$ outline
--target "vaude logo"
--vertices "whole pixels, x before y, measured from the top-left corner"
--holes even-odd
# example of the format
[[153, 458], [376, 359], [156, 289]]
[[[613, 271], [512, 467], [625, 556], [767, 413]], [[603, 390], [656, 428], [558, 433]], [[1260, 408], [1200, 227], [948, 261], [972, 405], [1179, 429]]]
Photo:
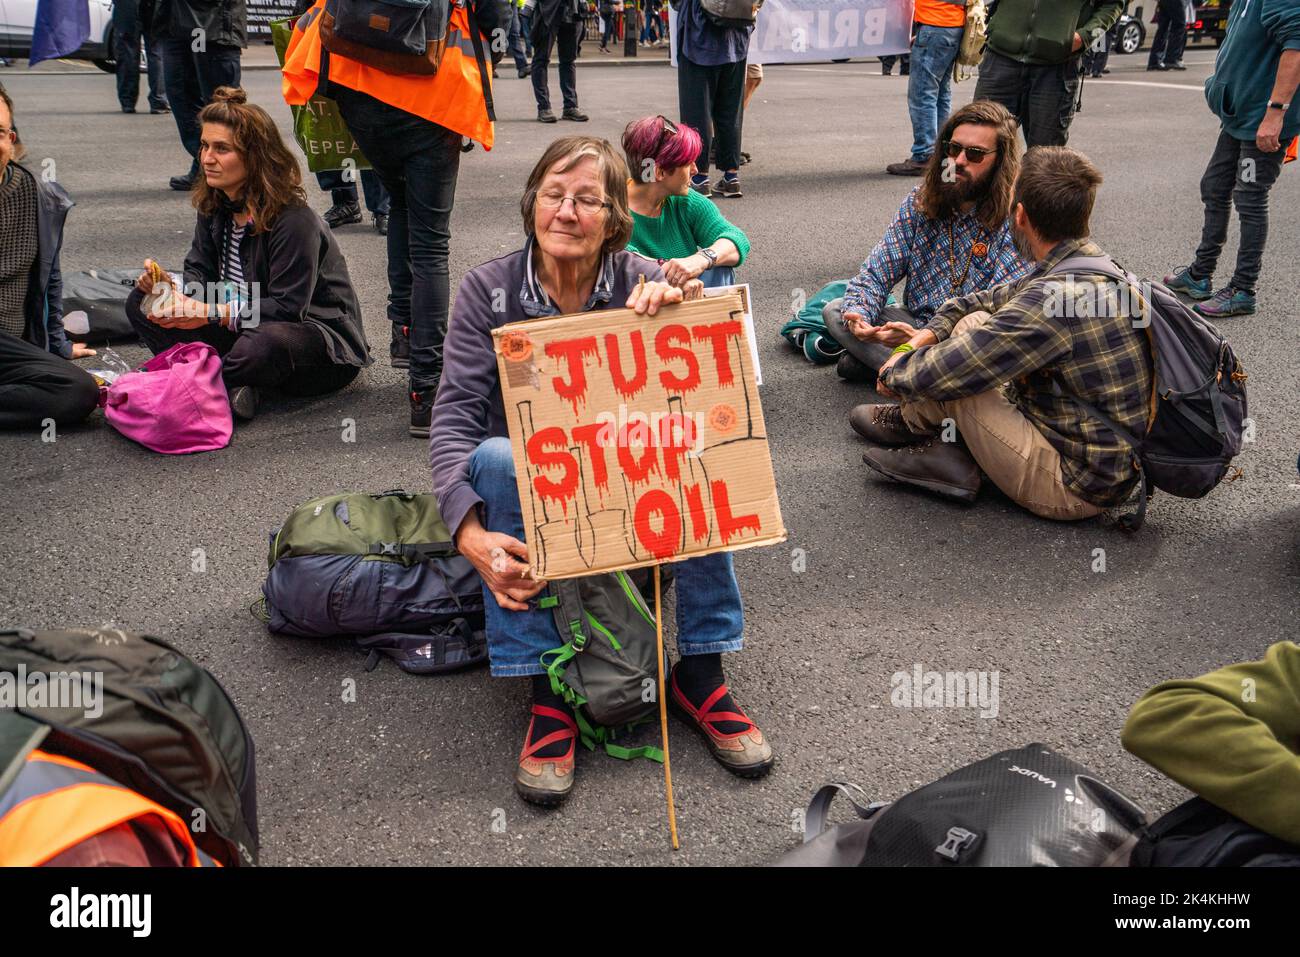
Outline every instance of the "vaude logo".
[[1040, 782], [1048, 785], [1054, 789], [1057, 787], [1057, 783], [1052, 779], [1046, 777], [1037, 772], [1012, 765], [1008, 770], [1034, 779]]

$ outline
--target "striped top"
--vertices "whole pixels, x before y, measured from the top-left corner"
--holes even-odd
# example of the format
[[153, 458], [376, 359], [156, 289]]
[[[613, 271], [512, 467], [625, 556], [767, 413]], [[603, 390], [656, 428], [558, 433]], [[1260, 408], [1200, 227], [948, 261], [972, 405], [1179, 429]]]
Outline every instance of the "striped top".
[[239, 332], [241, 314], [243, 310], [243, 305], [248, 299], [240, 251], [241, 242], [251, 221], [241, 226], [236, 224], [232, 218], [221, 253], [220, 276], [224, 288], [221, 294], [221, 301], [232, 305], [229, 327], [232, 331]]

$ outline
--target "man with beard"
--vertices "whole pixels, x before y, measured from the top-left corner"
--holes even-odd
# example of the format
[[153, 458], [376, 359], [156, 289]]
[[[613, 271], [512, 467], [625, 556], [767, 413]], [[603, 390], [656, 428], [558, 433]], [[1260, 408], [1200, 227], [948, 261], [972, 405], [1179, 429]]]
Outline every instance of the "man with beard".
[[[847, 380], [874, 383], [876, 370], [889, 358], [891, 348], [909, 340], [946, 300], [1020, 278], [1029, 270], [1029, 263], [1016, 252], [1008, 220], [1013, 185], [1020, 165], [1021, 152], [1014, 119], [1000, 104], [977, 100], [955, 112], [942, 127], [939, 146], [927, 163], [924, 181], [908, 195], [896, 217], [848, 287], [841, 303], [832, 302], [824, 312], [829, 333], [846, 348], [836, 372]], [[902, 279], [907, 279], [903, 308], [885, 305], [891, 291]]]
[[966, 502], [975, 500], [984, 474], [1009, 497], [1038, 516], [1058, 520], [1083, 520], [1126, 502], [1141, 477], [1132, 449], [1100, 418], [1083, 407], [1085, 401], [1129, 434], [1145, 435], [1154, 368], [1139, 297], [1128, 295], [1103, 275], [1067, 261], [1106, 255], [1089, 238], [1089, 221], [1101, 175], [1085, 156], [1066, 147], [1040, 147], [1028, 151], [1015, 185], [1013, 223], [1018, 242], [1031, 253], [1038, 266], [1023, 279], [946, 302], [923, 329], [895, 349], [878, 374], [877, 391], [901, 403], [869, 407], [862, 419], [871, 426], [862, 433], [876, 445], [863, 455], [868, 466], [887, 477]]

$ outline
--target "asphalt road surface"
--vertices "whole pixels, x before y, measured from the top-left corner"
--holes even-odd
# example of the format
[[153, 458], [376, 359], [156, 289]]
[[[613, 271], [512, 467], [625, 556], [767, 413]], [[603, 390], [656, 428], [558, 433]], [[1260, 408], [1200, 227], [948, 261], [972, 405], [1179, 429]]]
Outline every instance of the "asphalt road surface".
[[[871, 395], [806, 362], [777, 336], [794, 298], [854, 273], [914, 181], [883, 174], [910, 145], [904, 79], [881, 77], [875, 63], [770, 68], [745, 123], [744, 199], [718, 201], [754, 243], [740, 276], [753, 287], [764, 380], [762, 394], [789, 543], [736, 555], [747, 619], [747, 649], [725, 661], [737, 698], [771, 738], [779, 762], [759, 783], [731, 778], [679, 722], [670, 726], [682, 851], [669, 850], [660, 766], [582, 753], [572, 800], [549, 814], [521, 804], [510, 784], [527, 717], [524, 682], [490, 679], [486, 670], [421, 680], [387, 664], [368, 674], [350, 642], [276, 639], [248, 614], [264, 575], [268, 534], [298, 501], [342, 490], [429, 489], [425, 445], [406, 435], [405, 377], [381, 360], [344, 393], [310, 401], [271, 400], [226, 450], [184, 458], [156, 455], [118, 436], [99, 416], [45, 444], [37, 433], [0, 435], [0, 621], [47, 627], [112, 625], [163, 635], [211, 669], [231, 692], [256, 737], [263, 856], [266, 864], [762, 863], [796, 842], [797, 811], [826, 779], [852, 780], [886, 800], [995, 751], [1038, 740], [1059, 747], [1155, 812], [1173, 806], [1183, 792], [1121, 749], [1118, 736], [1130, 703], [1157, 681], [1260, 656], [1269, 644], [1296, 635], [1296, 306], [1300, 284], [1297, 171], [1287, 170], [1273, 192], [1271, 233], [1257, 315], [1225, 324], [1248, 371], [1255, 440], [1238, 460], [1244, 476], [1199, 502], [1160, 495], [1134, 538], [1092, 522], [1065, 526], [1030, 517], [995, 492], [964, 508], [871, 477], [846, 417]], [[187, 166], [171, 117], [118, 114], [111, 77], [88, 70], [28, 75], [3, 69], [33, 166], [51, 171], [78, 202], [68, 221], [63, 269], [138, 265], [147, 255], [177, 267], [188, 248], [194, 212], [165, 182]], [[1199, 92], [1214, 51], [1191, 49], [1188, 73], [1145, 74], [1141, 57], [1112, 56], [1112, 75], [1088, 82], [1070, 140], [1106, 173], [1093, 224], [1099, 243], [1138, 274], [1159, 276], [1190, 259], [1202, 221], [1197, 185], [1218, 129]], [[652, 64], [579, 71], [588, 125], [537, 125], [529, 85], [502, 68], [496, 149], [463, 157], [453, 223], [452, 277], [523, 242], [518, 203], [527, 172], [553, 136], [581, 130], [615, 140], [632, 117], [676, 110], [674, 71]], [[890, 706], [891, 674], [923, 670], [997, 672], [997, 717], [966, 709], [907, 709]], [[377, 354], [386, 347], [384, 242], [366, 226], [339, 232]], [[275, 71], [247, 71], [249, 93], [289, 129]], [[1236, 249], [1235, 225], [1219, 279], [1226, 281]], [[956, 87], [954, 107], [971, 98], [974, 81]], [[340, 700], [347, 678], [357, 681], [356, 703]], [[356, 420], [356, 442], [343, 442], [344, 419]], [[192, 571], [192, 550], [202, 548], [206, 570]]]

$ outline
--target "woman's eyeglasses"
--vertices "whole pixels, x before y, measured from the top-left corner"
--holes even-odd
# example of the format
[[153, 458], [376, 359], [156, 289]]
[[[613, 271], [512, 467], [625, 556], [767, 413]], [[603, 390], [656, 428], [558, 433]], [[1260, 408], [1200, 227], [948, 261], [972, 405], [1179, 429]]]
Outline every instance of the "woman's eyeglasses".
[[974, 165], [980, 165], [987, 157], [996, 153], [996, 149], [991, 150], [978, 147], [968, 146], [947, 139], [943, 144], [944, 151], [947, 157], [957, 159], [965, 151], [968, 162]]
[[573, 196], [554, 190], [547, 190], [537, 194], [537, 202], [542, 208], [554, 210], [560, 209], [566, 200], [572, 200], [576, 211], [585, 215], [595, 215], [602, 209], [611, 209], [613, 204], [603, 200], [599, 197], [587, 194]]

